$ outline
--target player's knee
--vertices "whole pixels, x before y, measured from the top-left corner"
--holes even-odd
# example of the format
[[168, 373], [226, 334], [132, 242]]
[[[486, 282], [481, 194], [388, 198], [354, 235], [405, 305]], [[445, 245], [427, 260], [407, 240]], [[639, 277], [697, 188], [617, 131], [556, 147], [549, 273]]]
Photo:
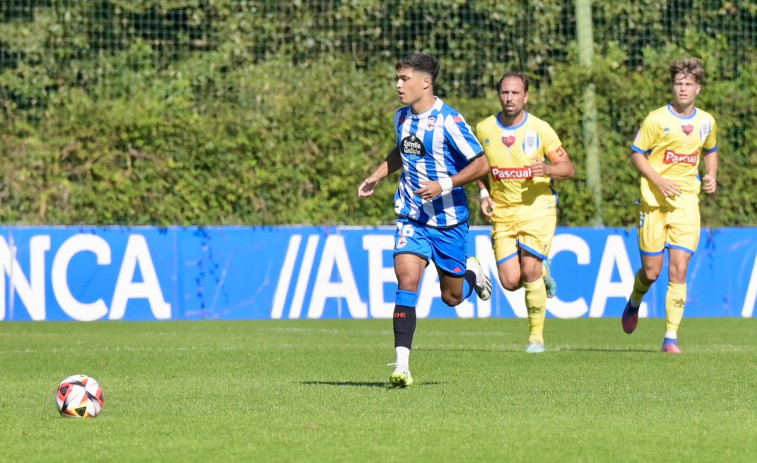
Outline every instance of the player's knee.
[[685, 281], [687, 273], [687, 265], [680, 264], [678, 265], [670, 265], [669, 270], [669, 276], [671, 281]]
[[521, 282], [519, 278], [517, 279], [506, 276], [500, 275], [500, 282], [503, 288], [508, 291], [514, 291], [520, 288]]
[[398, 276], [398, 285], [399, 289], [407, 290], [410, 291], [417, 292], [420, 283], [419, 279], [413, 276]]
[[649, 285], [655, 282], [659, 277], [660, 273], [660, 269], [654, 268], [645, 268], [643, 272], [642, 277], [647, 281], [642, 281], [646, 284]]
[[463, 301], [462, 292], [446, 291], [442, 293], [442, 301], [447, 305], [451, 307], [457, 306]]

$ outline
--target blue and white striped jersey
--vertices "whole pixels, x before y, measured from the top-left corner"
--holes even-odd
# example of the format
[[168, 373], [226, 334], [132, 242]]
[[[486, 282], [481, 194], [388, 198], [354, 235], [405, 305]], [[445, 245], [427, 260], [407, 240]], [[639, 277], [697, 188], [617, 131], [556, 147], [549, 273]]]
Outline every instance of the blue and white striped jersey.
[[434, 106], [423, 114], [414, 114], [409, 106], [400, 109], [396, 112], [394, 120], [397, 134], [397, 141], [403, 164], [398, 190], [395, 195], [395, 213], [401, 217], [405, 217], [432, 227], [450, 227], [467, 221], [469, 216], [466, 193], [463, 187], [456, 187], [432, 200], [427, 201], [412, 193], [422, 184], [432, 180], [436, 181], [455, 175], [477, 157], [483, 154], [483, 149], [469, 126], [460, 114], [437, 97]]

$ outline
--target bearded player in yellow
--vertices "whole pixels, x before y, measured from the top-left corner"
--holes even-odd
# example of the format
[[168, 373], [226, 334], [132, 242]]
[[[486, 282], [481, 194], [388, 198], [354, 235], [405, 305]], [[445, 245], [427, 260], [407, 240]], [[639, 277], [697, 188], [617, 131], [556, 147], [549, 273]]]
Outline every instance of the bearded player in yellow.
[[[718, 156], [716, 142], [716, 124], [712, 115], [695, 107], [696, 96], [700, 93], [704, 71], [701, 61], [695, 58], [688, 58], [672, 63], [669, 68], [672, 84], [673, 102], [648, 114], [632, 145], [631, 162], [641, 174], [641, 197], [638, 208], [639, 247], [641, 255], [642, 267], [636, 274], [632, 293], [622, 316], [622, 325], [625, 332], [631, 334], [637, 326], [639, 307], [643, 297], [660, 275], [664, 259], [664, 249], [668, 248], [669, 268], [669, 281], [665, 300], [666, 316], [666, 330], [662, 347], [662, 352], [682, 354], [677, 342], [677, 332], [682, 319], [687, 296], [686, 278], [689, 261], [697, 248], [700, 234], [699, 188], [710, 194], [716, 193], [717, 186]], [[704, 163], [706, 174], [700, 183], [698, 169], [700, 158]]]
[[530, 329], [530, 336], [526, 353], [540, 353], [545, 351], [543, 335], [547, 297], [553, 297], [556, 286], [549, 273], [548, 258], [556, 227], [557, 194], [552, 188], [553, 180], [569, 179], [575, 175], [574, 167], [558, 136], [549, 124], [525, 111], [524, 107], [528, 100], [529, 79], [524, 73], [510, 72], [501, 77], [497, 88], [502, 110], [477, 124], [477, 135], [489, 160], [491, 170], [487, 178], [478, 181], [480, 190], [482, 211], [493, 223], [492, 240], [500, 281], [505, 290], [513, 291], [524, 286]]

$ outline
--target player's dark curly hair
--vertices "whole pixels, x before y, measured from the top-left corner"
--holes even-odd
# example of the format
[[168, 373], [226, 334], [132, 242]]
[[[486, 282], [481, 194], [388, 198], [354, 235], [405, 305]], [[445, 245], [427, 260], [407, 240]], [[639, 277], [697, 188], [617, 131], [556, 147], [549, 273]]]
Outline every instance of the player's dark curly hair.
[[431, 78], [432, 85], [434, 84], [438, 75], [440, 68], [439, 61], [434, 57], [429, 55], [418, 53], [413, 53], [398, 60], [395, 65], [397, 71], [404, 68], [410, 68], [415, 71], [428, 74]]

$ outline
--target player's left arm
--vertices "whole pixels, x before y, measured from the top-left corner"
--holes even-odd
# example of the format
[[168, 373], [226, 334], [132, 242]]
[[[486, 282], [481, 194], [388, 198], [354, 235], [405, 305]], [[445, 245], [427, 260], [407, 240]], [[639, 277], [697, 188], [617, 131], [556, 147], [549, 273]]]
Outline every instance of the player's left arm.
[[532, 172], [534, 177], [542, 176], [546, 176], [556, 180], [561, 180], [573, 178], [575, 174], [575, 170], [567, 152], [555, 132], [550, 126], [546, 126], [542, 131], [543, 143], [547, 150], [546, 156], [551, 162], [551, 164], [544, 163], [545, 159], [540, 156], [532, 159]]
[[421, 184], [421, 188], [413, 192], [425, 200], [430, 200], [435, 198], [441, 194], [451, 190], [455, 187], [464, 185], [468, 183], [476, 180], [489, 173], [490, 165], [487, 157], [482, 151], [478, 156], [473, 159], [469, 164], [455, 175], [439, 181], [430, 181], [424, 184]]
[[718, 154], [717, 150], [712, 152], [705, 154], [703, 160], [706, 174], [703, 178], [703, 189], [706, 194], [714, 194], [717, 190], [717, 174], [719, 162]]
[[704, 142], [703, 146], [704, 152], [703, 161], [705, 169], [705, 175], [702, 180], [702, 187], [704, 192], [708, 194], [714, 194], [717, 189], [717, 175], [719, 160], [717, 149], [717, 137], [716, 123], [713, 119], [711, 122], [710, 130]]
[[445, 143], [449, 143], [450, 147], [468, 160], [468, 164], [456, 174], [446, 178], [442, 178], [437, 181], [433, 180], [426, 183], [421, 183], [421, 188], [413, 192], [425, 200], [432, 200], [441, 194], [449, 192], [455, 187], [461, 186], [476, 180], [489, 173], [490, 165], [488, 159], [470, 127], [461, 114], [457, 113], [444, 119], [445, 135]]
[[472, 162], [455, 175], [451, 177], [453, 181], [453, 186], [461, 186], [484, 177], [488, 175], [490, 168], [488, 158], [482, 151]]
[[545, 164], [543, 157], [535, 157], [532, 161], [532, 172], [534, 177], [541, 176], [546, 176], [556, 180], [561, 180], [573, 178], [575, 174], [575, 169], [564, 147], [560, 147], [550, 152], [547, 156], [553, 164]]

